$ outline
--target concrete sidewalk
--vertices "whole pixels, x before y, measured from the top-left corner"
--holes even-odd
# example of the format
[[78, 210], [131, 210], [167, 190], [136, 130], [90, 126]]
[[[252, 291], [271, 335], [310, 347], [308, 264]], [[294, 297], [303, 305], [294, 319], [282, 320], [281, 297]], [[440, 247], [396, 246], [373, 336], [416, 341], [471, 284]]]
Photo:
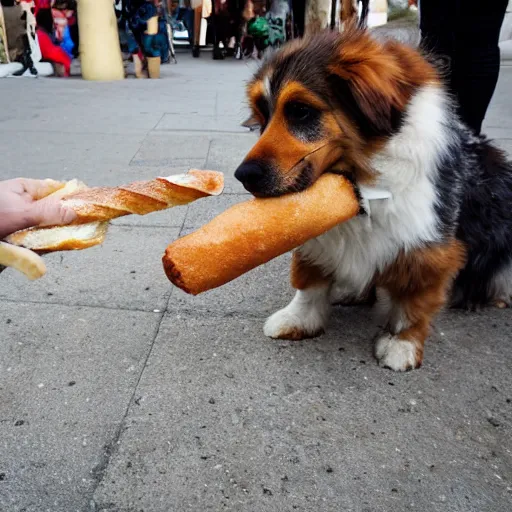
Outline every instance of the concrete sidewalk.
[[[205, 511], [280, 512], [417, 511], [504, 512], [512, 507], [512, 311], [489, 309], [473, 314], [449, 311], [440, 316], [427, 347], [424, 368], [401, 375], [378, 367], [372, 355], [372, 339], [379, 328], [366, 308], [337, 308], [327, 334], [317, 340], [295, 343], [269, 341], [262, 334], [264, 317], [286, 304], [290, 296], [286, 255], [222, 288], [194, 299], [171, 287], [163, 273], [160, 258], [167, 244], [246, 196], [231, 174], [257, 137], [238, 126], [245, 116], [243, 88], [251, 67], [236, 61], [213, 62], [207, 53], [198, 61], [181, 54], [178, 66], [164, 66], [164, 80], [101, 84], [72, 80], [7, 79], [0, 81], [0, 149], [2, 178], [20, 176], [82, 179], [92, 185], [111, 185], [184, 171], [190, 167], [218, 169], [227, 173], [226, 195], [143, 218], [130, 217], [115, 221], [105, 245], [82, 252], [47, 255], [48, 276], [31, 284], [8, 270], [0, 278], [0, 510], [8, 512], [66, 512], [79, 511], [164, 512]], [[499, 85], [487, 122], [487, 131], [505, 149], [512, 153], [512, 68], [503, 68]]]

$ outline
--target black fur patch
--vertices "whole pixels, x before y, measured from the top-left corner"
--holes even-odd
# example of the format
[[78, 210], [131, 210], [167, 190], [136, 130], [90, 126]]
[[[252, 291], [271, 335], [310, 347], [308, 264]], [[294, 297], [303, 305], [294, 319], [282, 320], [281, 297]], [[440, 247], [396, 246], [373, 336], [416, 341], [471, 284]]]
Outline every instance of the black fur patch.
[[269, 120], [270, 116], [270, 107], [268, 102], [264, 97], [260, 97], [256, 102], [256, 105], [260, 113], [264, 119], [263, 123], [259, 126], [261, 126], [261, 130], [262, 132], [265, 128]]
[[306, 105], [295, 102], [288, 102], [284, 107], [284, 115], [288, 126], [288, 130], [293, 134], [295, 138], [304, 142], [309, 143], [322, 139], [323, 133], [321, 122], [321, 112], [316, 109]]
[[[281, 88], [287, 83], [291, 81], [297, 81], [304, 85], [305, 87], [321, 96], [325, 96], [328, 92], [324, 79], [326, 70], [330, 62], [331, 58], [335, 53], [339, 44], [339, 39], [334, 32], [325, 32], [308, 41], [308, 45], [302, 45], [297, 52], [282, 55], [278, 52], [270, 61], [273, 71], [270, 81], [270, 91], [273, 96], [277, 96]], [[262, 69], [263, 76], [265, 73], [266, 65]]]
[[461, 197], [461, 207], [457, 232], [457, 238], [464, 242], [468, 251], [468, 259], [466, 265], [457, 278], [454, 288], [457, 305], [470, 308], [487, 303], [493, 297], [489, 297], [489, 288], [494, 276], [512, 263], [512, 165], [506, 158], [505, 154], [484, 138], [469, 137], [464, 146], [465, 153], [472, 156], [473, 161], [468, 161], [469, 169], [464, 181]]
[[445, 238], [451, 238], [455, 235], [460, 212], [461, 196], [463, 192], [463, 184], [465, 173], [463, 147], [461, 142], [455, 138], [445, 155], [442, 156], [437, 166], [438, 170], [434, 184], [437, 195], [437, 200], [434, 205], [438, 221], [438, 228]]

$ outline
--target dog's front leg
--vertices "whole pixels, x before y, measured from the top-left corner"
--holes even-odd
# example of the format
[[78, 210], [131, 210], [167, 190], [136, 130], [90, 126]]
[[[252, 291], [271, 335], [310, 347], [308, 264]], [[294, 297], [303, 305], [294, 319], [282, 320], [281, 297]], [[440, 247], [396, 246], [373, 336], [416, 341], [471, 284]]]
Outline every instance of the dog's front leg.
[[328, 319], [331, 307], [331, 299], [330, 295], [332, 280], [320, 268], [301, 259], [299, 253], [294, 252], [291, 268], [291, 284], [297, 291], [290, 304], [267, 319], [264, 328], [265, 335], [272, 338], [281, 339], [297, 340], [315, 337], [323, 333]]
[[429, 332], [432, 319], [446, 303], [448, 292], [454, 278], [464, 263], [464, 248], [456, 241], [443, 245], [439, 245], [401, 255], [380, 277], [377, 284], [381, 288], [378, 295], [379, 303], [385, 302], [387, 307], [389, 333], [378, 339], [375, 348], [375, 353], [380, 365], [396, 371], [404, 371], [420, 367], [423, 359], [424, 344]]

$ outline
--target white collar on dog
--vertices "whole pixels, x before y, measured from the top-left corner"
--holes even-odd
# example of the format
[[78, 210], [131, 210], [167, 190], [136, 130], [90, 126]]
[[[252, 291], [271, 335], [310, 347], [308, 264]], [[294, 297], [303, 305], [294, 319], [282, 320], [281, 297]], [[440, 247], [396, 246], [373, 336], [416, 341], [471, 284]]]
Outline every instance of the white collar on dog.
[[359, 188], [361, 199], [361, 204], [366, 213], [366, 220], [365, 227], [367, 231], [372, 231], [371, 211], [370, 201], [371, 201], [392, 199], [392, 193], [385, 189], [377, 187], [372, 187], [361, 185]]
[[392, 198], [391, 192], [385, 189], [377, 187], [372, 187], [361, 185], [359, 188], [360, 193], [362, 198], [369, 201], [371, 200], [384, 199]]

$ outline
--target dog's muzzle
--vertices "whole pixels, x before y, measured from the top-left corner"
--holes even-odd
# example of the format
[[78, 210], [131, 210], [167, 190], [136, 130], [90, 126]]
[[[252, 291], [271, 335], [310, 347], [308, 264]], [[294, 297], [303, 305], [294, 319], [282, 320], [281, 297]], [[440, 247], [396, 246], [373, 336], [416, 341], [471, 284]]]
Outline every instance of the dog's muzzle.
[[246, 190], [256, 196], [269, 195], [269, 191], [271, 190], [274, 181], [273, 176], [273, 172], [269, 165], [261, 161], [255, 160], [247, 160], [239, 166], [235, 173], [235, 178], [241, 182]]

